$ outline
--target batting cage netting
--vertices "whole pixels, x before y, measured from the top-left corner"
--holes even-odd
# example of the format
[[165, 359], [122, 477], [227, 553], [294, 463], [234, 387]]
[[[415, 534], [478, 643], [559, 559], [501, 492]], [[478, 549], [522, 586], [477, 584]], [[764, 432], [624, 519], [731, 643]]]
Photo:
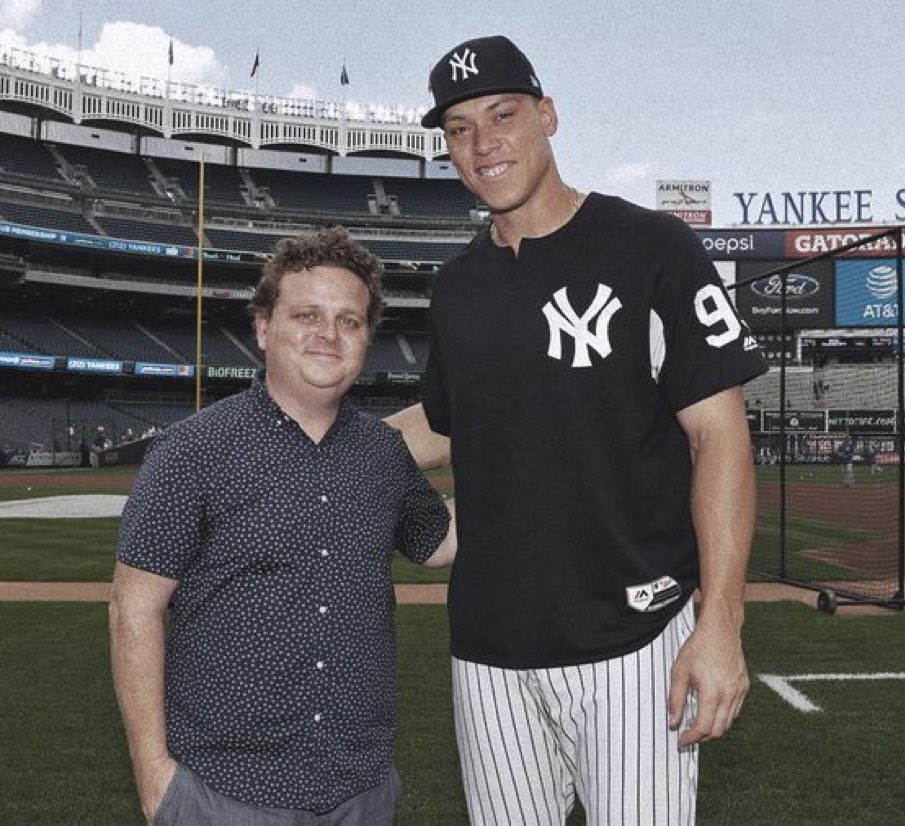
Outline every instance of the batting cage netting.
[[746, 386], [745, 392], [758, 481], [758, 522], [750, 569], [750, 579], [775, 579], [819, 590], [818, 604], [827, 611], [845, 603], [873, 603], [902, 608], [905, 588], [905, 499], [903, 406], [903, 312], [901, 228], [895, 228], [791, 264], [740, 263], [736, 283], [736, 304], [765, 346], [771, 370]]

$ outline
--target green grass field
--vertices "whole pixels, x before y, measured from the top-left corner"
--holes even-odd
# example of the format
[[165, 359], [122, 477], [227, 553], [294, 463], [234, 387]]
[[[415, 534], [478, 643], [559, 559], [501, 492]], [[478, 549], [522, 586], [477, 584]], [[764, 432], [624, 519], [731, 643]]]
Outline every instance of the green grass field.
[[[0, 581], [108, 581], [112, 574], [118, 526], [117, 519], [49, 520], [16, 520], [3, 520], [3, 529], [0, 533]], [[0, 471], [0, 501], [57, 495], [103, 493], [128, 495], [134, 479], [135, 468], [107, 468], [100, 470], [66, 470], [55, 472], [49, 482], [45, 471]], [[846, 542], [869, 542], [889, 534], [888, 530], [851, 528], [791, 514], [786, 521], [787, 555], [794, 562], [802, 560], [801, 551]], [[763, 507], [759, 513], [750, 569], [750, 580], [773, 579], [778, 574], [779, 520], [777, 511]], [[834, 466], [789, 467], [786, 482], [792, 488], [806, 483], [815, 487], [815, 501], [821, 498], [821, 485], [834, 495], [839, 493], [840, 481], [839, 468]], [[393, 568], [394, 581], [407, 583], [442, 582], [448, 579], [448, 572], [426, 569], [397, 556]], [[820, 581], [851, 580], [853, 571], [829, 563], [807, 559], [803, 563], [809, 578]], [[872, 477], [866, 468], [856, 468], [859, 485], [884, 485], [891, 491], [898, 479], [894, 468]], [[778, 482], [778, 468], [758, 468], [759, 483], [768, 485]], [[449, 471], [430, 472], [441, 488], [449, 488]]]
[[[4, 675], [0, 685], [0, 821], [4, 826], [66, 824], [125, 826], [141, 823], [134, 798], [128, 758], [109, 677], [105, 606], [98, 604], [0, 603], [0, 660]], [[727, 738], [702, 747], [699, 824], [886, 824], [905, 821], [905, 736], [905, 682], [890, 680], [812, 683], [805, 690], [824, 711], [808, 715], [794, 709], [755, 677], [746, 711]], [[445, 609], [441, 606], [403, 606], [398, 609], [400, 662], [398, 763], [406, 789], [397, 820], [400, 825], [466, 824], [451, 721]], [[829, 617], [799, 604], [750, 604], [745, 636], [751, 674], [772, 674], [905, 672], [905, 625], [901, 616]]]
[[[754, 685], [745, 713], [727, 738], [703, 747], [698, 822], [702, 824], [881, 824], [905, 822], [905, 680], [887, 679], [794, 683], [823, 711], [808, 714], [798, 711], [755, 676], [764, 675], [905, 673], [905, 618], [897, 611], [878, 616], [824, 615], [800, 604], [749, 604], [745, 640]], [[0, 824], [90, 824], [94, 826], [140, 824], [126, 750], [109, 676], [105, 605], [0, 602]], [[400, 738], [397, 760], [406, 789], [400, 808], [399, 825], [466, 824], [451, 719], [445, 607], [405, 605], [398, 608]], [[0, 580], [91, 581], [111, 578], [118, 519], [46, 520], [0, 520]], [[0, 488], [0, 500], [77, 493], [129, 493], [133, 471], [67, 471], [47, 481], [47, 474], [17, 473]], [[821, 520], [793, 517], [787, 523], [789, 545], [796, 551], [830, 542], [871, 540], [877, 531], [835, 526]], [[778, 526], [775, 513], [760, 512], [753, 561], [774, 566]], [[427, 581], [447, 576], [397, 559], [393, 573], [397, 582]], [[806, 479], [833, 491], [839, 485], [838, 468], [817, 468], [818, 476]], [[891, 485], [892, 472], [864, 483]], [[846, 572], [827, 564], [822, 572], [829, 578]], [[761, 469], [761, 481], [773, 481], [774, 469]], [[569, 824], [584, 823], [578, 812]]]

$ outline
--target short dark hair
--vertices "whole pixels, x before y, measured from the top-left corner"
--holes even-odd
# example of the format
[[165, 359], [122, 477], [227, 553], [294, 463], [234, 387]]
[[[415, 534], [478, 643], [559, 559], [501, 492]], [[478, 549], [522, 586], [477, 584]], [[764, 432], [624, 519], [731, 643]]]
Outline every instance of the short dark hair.
[[248, 307], [253, 318], [259, 315], [270, 318], [280, 295], [280, 285], [285, 275], [327, 265], [342, 267], [361, 279], [368, 289], [369, 296], [367, 316], [369, 328], [372, 332], [378, 325], [383, 307], [383, 302], [380, 285], [381, 263], [377, 257], [354, 239], [344, 227], [334, 226], [295, 236], [284, 238], [277, 242], [274, 255], [264, 264], [260, 278]]

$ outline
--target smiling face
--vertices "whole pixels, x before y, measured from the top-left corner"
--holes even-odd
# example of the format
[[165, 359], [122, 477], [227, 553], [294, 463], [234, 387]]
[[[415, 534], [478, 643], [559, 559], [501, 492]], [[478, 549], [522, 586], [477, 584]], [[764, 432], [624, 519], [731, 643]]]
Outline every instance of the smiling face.
[[464, 185], [495, 213], [508, 213], [543, 202], [546, 195], [554, 190], [559, 180], [549, 139], [557, 130], [557, 117], [552, 101], [548, 98], [538, 99], [526, 94], [500, 94], [474, 98], [449, 107], [443, 115], [443, 127], [452, 160]]
[[255, 318], [255, 330], [259, 346], [265, 353], [267, 387], [274, 399], [285, 409], [309, 402], [338, 404], [360, 373], [364, 365], [369, 341], [368, 311], [369, 290], [361, 279], [345, 268], [331, 265], [323, 265], [285, 274], [280, 282], [279, 297], [269, 317], [260, 312]]

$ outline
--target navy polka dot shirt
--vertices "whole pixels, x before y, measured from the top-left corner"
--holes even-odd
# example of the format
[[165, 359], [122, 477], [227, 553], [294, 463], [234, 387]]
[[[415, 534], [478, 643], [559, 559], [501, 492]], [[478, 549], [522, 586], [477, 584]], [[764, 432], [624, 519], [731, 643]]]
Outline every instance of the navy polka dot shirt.
[[419, 563], [429, 558], [446, 534], [449, 518], [443, 502], [416, 467], [399, 433], [345, 401], [335, 425], [317, 445], [277, 406], [259, 380], [249, 390], [219, 402], [167, 430], [150, 449], [123, 515], [118, 558], [125, 564], [179, 581], [170, 606], [165, 672], [167, 733], [172, 754], [221, 794], [258, 806], [325, 812], [386, 778], [393, 758], [395, 723], [395, 680], [394, 593], [389, 573], [394, 547]]

